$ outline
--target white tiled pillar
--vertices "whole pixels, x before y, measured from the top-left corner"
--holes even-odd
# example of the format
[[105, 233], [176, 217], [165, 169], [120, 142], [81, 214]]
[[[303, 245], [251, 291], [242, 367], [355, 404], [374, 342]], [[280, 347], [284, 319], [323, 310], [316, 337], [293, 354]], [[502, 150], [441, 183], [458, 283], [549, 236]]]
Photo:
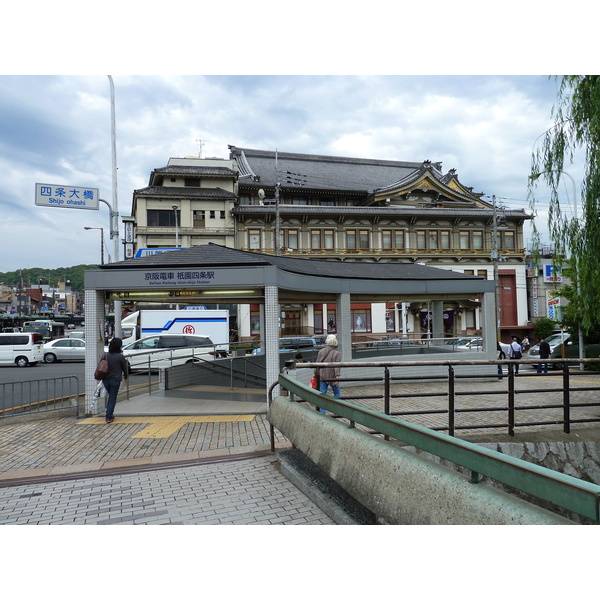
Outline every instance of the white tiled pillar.
[[337, 335], [340, 353], [342, 362], [350, 362], [352, 359], [352, 338], [351, 331], [352, 327], [351, 312], [351, 303], [350, 294], [344, 293], [338, 295], [336, 304], [337, 320]]
[[99, 414], [104, 412], [104, 403], [97, 403], [96, 410], [93, 410], [94, 400], [93, 396], [97, 383], [94, 377], [94, 373], [104, 349], [104, 332], [105, 318], [104, 295], [103, 291], [89, 290], [86, 289], [84, 294], [85, 302], [85, 337], [86, 341], [85, 358], [85, 415]]
[[266, 360], [266, 368], [267, 390], [277, 380], [279, 372], [279, 311], [280, 311], [277, 286], [271, 285], [265, 287], [264, 317], [263, 342]]

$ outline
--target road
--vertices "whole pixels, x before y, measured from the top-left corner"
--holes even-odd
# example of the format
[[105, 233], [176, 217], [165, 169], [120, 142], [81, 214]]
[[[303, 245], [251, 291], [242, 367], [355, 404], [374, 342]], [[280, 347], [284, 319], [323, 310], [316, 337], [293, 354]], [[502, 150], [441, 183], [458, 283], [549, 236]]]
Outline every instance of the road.
[[[40, 362], [37, 366], [21, 368], [14, 366], [0, 366], [0, 410], [33, 402], [37, 402], [66, 395], [85, 392], [84, 367], [84, 362], [63, 362], [51, 364]], [[148, 383], [148, 374], [131, 374], [130, 379], [130, 385]], [[152, 380], [157, 381], [157, 375], [153, 374]]]

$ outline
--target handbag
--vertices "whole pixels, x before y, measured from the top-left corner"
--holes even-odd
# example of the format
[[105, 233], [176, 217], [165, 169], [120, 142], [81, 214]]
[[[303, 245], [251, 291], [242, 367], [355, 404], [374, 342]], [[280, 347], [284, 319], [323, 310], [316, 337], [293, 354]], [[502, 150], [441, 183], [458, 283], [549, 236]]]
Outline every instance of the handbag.
[[99, 381], [105, 379], [108, 373], [109, 367], [107, 358], [105, 352], [98, 364], [94, 373], [94, 378]]
[[310, 381], [310, 384], [313, 389], [317, 389], [317, 381], [316, 376], [313, 376]]

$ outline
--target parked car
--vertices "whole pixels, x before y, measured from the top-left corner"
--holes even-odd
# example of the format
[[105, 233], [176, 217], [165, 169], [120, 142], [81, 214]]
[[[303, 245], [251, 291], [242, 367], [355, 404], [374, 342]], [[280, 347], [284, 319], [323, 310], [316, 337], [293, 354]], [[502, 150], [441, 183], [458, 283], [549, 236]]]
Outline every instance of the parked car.
[[20, 367], [35, 366], [39, 361], [43, 360], [43, 338], [42, 334], [34, 332], [16, 332], [12, 333], [4, 332], [0, 334], [0, 364], [15, 365]]
[[[550, 345], [551, 350], [550, 359], [556, 359], [564, 358], [573, 359], [581, 358], [580, 357], [578, 340], [573, 338], [568, 334], [564, 334], [562, 343], [559, 334], [558, 339], [551, 339], [555, 336], [550, 336], [547, 340]], [[584, 343], [584, 348], [583, 357], [586, 358], [598, 357], [600, 354], [600, 344], [596, 343]], [[531, 356], [533, 348], [529, 352], [529, 358], [539, 358], [539, 347], [534, 346], [536, 349], [535, 355]], [[560, 362], [551, 364], [552, 369], [561, 369], [564, 365]], [[538, 367], [535, 363], [532, 367]]]
[[[551, 351], [557, 346], [566, 341], [570, 339], [570, 334], [566, 333], [556, 333], [546, 338], [546, 342], [550, 345]], [[528, 354], [529, 358], [539, 357], [539, 343], [530, 347]]]
[[[313, 350], [318, 348], [317, 342], [314, 337], [282, 337], [279, 341], [279, 353], [288, 352], [295, 352], [303, 350]], [[262, 350], [259, 346], [252, 351], [252, 355], [258, 355], [262, 354]]]
[[209, 337], [184, 334], [159, 334], [142, 338], [130, 344], [123, 349], [123, 354], [128, 361], [132, 371], [136, 370], [155, 369], [164, 368], [190, 362], [213, 360], [216, 354], [215, 346]]
[[413, 340], [405, 338], [385, 338], [377, 341], [373, 343], [373, 347], [384, 347], [407, 346], [412, 346], [417, 345]]
[[47, 343], [43, 345], [44, 358], [45, 363], [51, 363], [65, 361], [85, 361], [85, 342], [83, 339], [69, 338], [61, 338]]
[[472, 338], [462, 338], [456, 341], [454, 345], [454, 350], [465, 351], [483, 351], [483, 338], [479, 337], [474, 337]]

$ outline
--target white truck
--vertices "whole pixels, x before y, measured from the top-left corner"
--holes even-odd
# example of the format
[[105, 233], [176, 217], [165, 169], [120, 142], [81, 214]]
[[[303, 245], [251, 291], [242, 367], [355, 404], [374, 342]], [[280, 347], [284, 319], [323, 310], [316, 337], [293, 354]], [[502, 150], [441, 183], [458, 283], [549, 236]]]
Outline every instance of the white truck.
[[183, 309], [181, 310], [143, 310], [131, 313], [121, 320], [123, 347], [146, 336], [164, 333], [194, 334], [209, 337], [216, 346], [216, 349], [225, 352], [229, 351], [229, 310], [201, 310]]

